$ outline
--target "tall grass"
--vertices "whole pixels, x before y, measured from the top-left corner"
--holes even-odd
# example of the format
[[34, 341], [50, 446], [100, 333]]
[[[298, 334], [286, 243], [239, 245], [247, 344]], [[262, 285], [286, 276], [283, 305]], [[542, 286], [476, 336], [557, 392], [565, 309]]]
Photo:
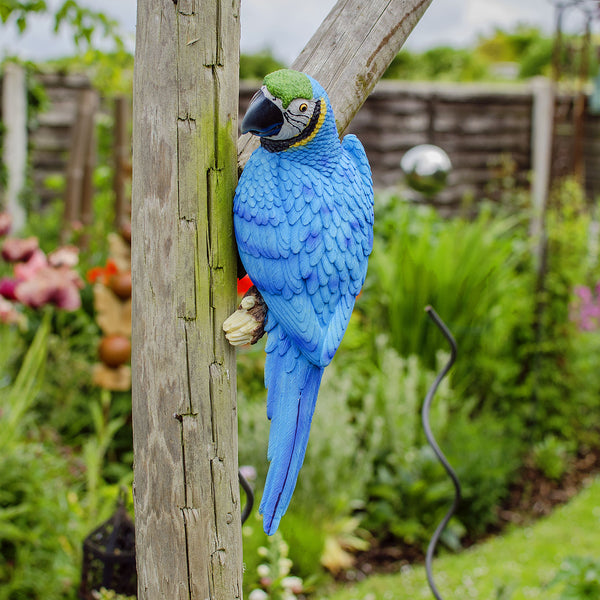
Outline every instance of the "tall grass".
[[[123, 424], [123, 418], [110, 418], [110, 394], [104, 394], [101, 404], [88, 399], [95, 431], [86, 437], [82, 451], [75, 451], [66, 445], [52, 425], [42, 421], [44, 414], [39, 405], [40, 390], [48, 382], [45, 376], [53, 312], [48, 310], [44, 315], [22, 360], [17, 375], [11, 379], [6, 374], [0, 392], [0, 542], [0, 600], [14, 600], [24, 598], [31, 600], [69, 600], [75, 598], [81, 566], [81, 545], [86, 534], [108, 515], [114, 505], [118, 485], [107, 485], [103, 475], [107, 450], [116, 432]], [[0, 331], [0, 358], [8, 359], [18, 345], [20, 333], [5, 326]]]
[[436, 352], [446, 343], [424, 312], [426, 305], [432, 305], [451, 329], [457, 341], [461, 358], [454, 372], [453, 381], [457, 390], [468, 390], [478, 377], [484, 377], [489, 361], [497, 362], [514, 346], [511, 337], [523, 322], [523, 316], [529, 316], [533, 307], [531, 300], [532, 284], [527, 266], [529, 259], [525, 237], [519, 233], [520, 219], [511, 216], [501, 217], [483, 209], [472, 222], [461, 219], [444, 221], [430, 208], [406, 204], [395, 196], [381, 197], [376, 209], [376, 237], [364, 294], [359, 306], [367, 316], [367, 323], [375, 330], [389, 332], [391, 345], [403, 356], [418, 355], [428, 368], [435, 368]]
[[[42, 383], [47, 354], [46, 350], [50, 331], [50, 324], [51, 312], [46, 312], [30, 346], [25, 355], [21, 366], [14, 382], [0, 391], [2, 410], [2, 417], [0, 421], [0, 448], [4, 448], [22, 434], [31, 417], [29, 413]], [[9, 336], [13, 332], [7, 331]]]

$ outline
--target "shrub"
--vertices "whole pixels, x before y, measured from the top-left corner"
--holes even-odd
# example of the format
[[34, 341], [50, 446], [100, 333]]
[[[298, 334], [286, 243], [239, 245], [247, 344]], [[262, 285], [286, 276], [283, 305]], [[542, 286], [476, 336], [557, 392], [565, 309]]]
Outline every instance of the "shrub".
[[[87, 399], [88, 420], [92, 425], [80, 452], [64, 443], [51, 424], [38, 425], [38, 398], [41, 387], [45, 384], [44, 370], [48, 363], [48, 345], [51, 338], [52, 312], [45, 312], [15, 378], [7, 381], [0, 391], [0, 452], [2, 459], [0, 466], [0, 600], [29, 599], [74, 599], [80, 571], [80, 550], [83, 539], [93, 525], [106, 518], [114, 503], [118, 485], [108, 486], [102, 476], [106, 454], [116, 431], [123, 425], [123, 419], [110, 417], [110, 396], [107, 392], [99, 401]], [[0, 329], [0, 348], [3, 354], [11, 351], [10, 341], [19, 333], [7, 327]], [[117, 471], [121, 478], [119, 483], [130, 482], [129, 469]]]
[[76, 465], [53, 444], [54, 440], [45, 441], [27, 436], [32, 422], [30, 411], [42, 380], [49, 329], [49, 314], [47, 314], [24, 358], [20, 371], [12, 384], [2, 390], [2, 412], [0, 416], [0, 491], [0, 599], [12, 600], [16, 598], [50, 599], [67, 597], [76, 584], [78, 547], [73, 526], [72, 501], [64, 489], [73, 483], [73, 472], [77, 472]]
[[531, 278], [526, 268], [528, 260], [527, 247], [523, 239], [519, 220], [513, 217], [494, 217], [490, 211], [484, 210], [472, 221], [461, 219], [443, 221], [432, 209], [409, 205], [394, 196], [381, 199], [376, 208], [376, 237], [365, 288], [365, 298], [361, 305], [373, 339], [378, 331], [389, 331], [391, 345], [403, 356], [418, 355], [427, 368], [434, 369], [437, 350], [443, 342], [435, 326], [422, 311], [428, 305], [432, 305], [451, 329], [457, 341], [461, 359], [457, 363], [451, 377], [453, 386], [460, 395], [476, 395], [484, 404], [504, 400], [507, 387], [513, 386], [522, 368], [519, 359], [519, 335], [524, 323], [530, 322], [533, 308], [530, 301]]
[[522, 440], [522, 431], [519, 425], [488, 410], [478, 413], [476, 417], [469, 416], [472, 411], [467, 402], [460, 412], [451, 414], [443, 429], [440, 444], [456, 473], [461, 485], [462, 499], [457, 511], [457, 517], [464, 526], [471, 537], [477, 537], [497, 522], [497, 508], [508, 495], [510, 484], [516, 479], [525, 451], [525, 445]]
[[558, 481], [567, 471], [570, 463], [573, 457], [572, 445], [552, 434], [548, 434], [544, 439], [534, 445], [532, 451], [533, 464], [547, 477]]
[[240, 54], [240, 79], [256, 80], [257, 79], [261, 80], [269, 73], [279, 69], [284, 68], [284, 64], [275, 58], [269, 50], [264, 50], [254, 54]]
[[535, 317], [531, 325], [531, 334], [522, 356], [524, 366], [522, 378], [528, 391], [530, 412], [527, 422], [534, 442], [542, 440], [546, 434], [553, 433], [565, 439], [576, 440], [587, 432], [582, 420], [582, 415], [595, 415], [591, 420], [598, 417], [597, 392], [600, 388], [599, 373], [582, 368], [589, 357], [585, 355], [594, 348], [594, 341], [577, 330], [576, 323], [571, 320], [570, 308], [576, 286], [586, 283], [594, 276], [594, 261], [588, 250], [590, 243], [590, 214], [582, 188], [572, 179], [565, 179], [554, 187], [548, 201], [546, 224], [547, 240], [545, 250], [546, 261], [540, 273], [534, 295]]
[[98, 327], [92, 317], [83, 310], [73, 313], [57, 313], [53, 319], [52, 330], [48, 342], [48, 368], [45, 375], [44, 385], [36, 401], [36, 408], [40, 421], [56, 430], [66, 442], [73, 445], [81, 443], [83, 438], [94, 430], [90, 417], [90, 405], [99, 400], [100, 390], [91, 383], [91, 366], [96, 359], [99, 336]]
[[0, 541], [0, 600], [11, 600], [22, 598], [46, 600], [74, 598], [80, 569], [81, 525], [74, 510], [75, 496], [66, 493], [66, 489], [74, 486], [73, 472], [77, 472], [77, 462], [68, 460], [51, 442], [19, 441], [3, 447], [0, 468]]
[[550, 582], [549, 587], [553, 587], [558, 586], [562, 588], [559, 600], [592, 600], [600, 597], [600, 560], [594, 557], [571, 556], [564, 561], [554, 579]]
[[[454, 494], [452, 482], [429, 446], [425, 445], [420, 416], [423, 399], [436, 374], [423, 368], [416, 357], [400, 358], [392, 348], [386, 348], [380, 373], [380, 384], [371, 386], [375, 404], [365, 404], [363, 431], [373, 464], [363, 525], [380, 537], [390, 534], [408, 543], [424, 547], [451, 504]], [[480, 533], [496, 520], [496, 508], [507, 492], [509, 483], [513, 480], [522, 452], [519, 436], [510, 434], [505, 423], [491, 413], [481, 412], [472, 417], [474, 400], [459, 402], [448, 381], [444, 379], [432, 403], [431, 426], [435, 436], [458, 476], [462, 486], [462, 500], [457, 519], [453, 520], [443, 540], [456, 548], [466, 529], [472, 536]], [[438, 358], [438, 365], [445, 363], [446, 358], [442, 353]]]

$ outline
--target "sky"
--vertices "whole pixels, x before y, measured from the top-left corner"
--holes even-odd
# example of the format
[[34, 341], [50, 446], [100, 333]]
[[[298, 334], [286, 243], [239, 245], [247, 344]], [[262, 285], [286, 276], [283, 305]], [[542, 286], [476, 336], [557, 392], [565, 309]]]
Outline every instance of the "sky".
[[[509, 28], [520, 22], [535, 25], [549, 33], [553, 30], [554, 10], [551, 0], [434, 0], [404, 46], [413, 50], [421, 50], [440, 45], [465, 46], [476, 40], [478, 35], [491, 32], [496, 27]], [[269, 48], [275, 56], [288, 65], [292, 62], [316, 30], [319, 24], [334, 5], [336, 0], [302, 0], [300, 12], [298, 0], [241, 0], [241, 51], [247, 54]], [[33, 17], [25, 35], [18, 35], [15, 27], [0, 27], [0, 56], [16, 55], [22, 58], [36, 60], [72, 54], [75, 50], [66, 31], [57, 36], [52, 34], [52, 24], [50, 20], [39, 17]], [[80, 0], [81, 4], [104, 12], [120, 22], [129, 44], [133, 49], [135, 33], [136, 0]], [[47, 0], [50, 6], [60, 5], [63, 0]]]

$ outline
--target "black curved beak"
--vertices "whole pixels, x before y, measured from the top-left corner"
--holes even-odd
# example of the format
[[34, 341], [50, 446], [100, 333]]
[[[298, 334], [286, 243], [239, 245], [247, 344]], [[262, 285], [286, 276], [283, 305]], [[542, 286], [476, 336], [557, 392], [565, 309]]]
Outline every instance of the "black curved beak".
[[253, 97], [241, 124], [241, 130], [242, 134], [249, 132], [258, 136], [271, 136], [275, 135], [280, 131], [284, 121], [281, 111], [278, 107], [259, 90]]

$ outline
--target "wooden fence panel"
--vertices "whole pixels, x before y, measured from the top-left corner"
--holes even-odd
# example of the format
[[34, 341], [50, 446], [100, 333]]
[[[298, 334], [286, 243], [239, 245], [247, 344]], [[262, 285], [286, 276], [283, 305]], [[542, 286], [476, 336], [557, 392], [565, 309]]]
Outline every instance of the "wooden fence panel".
[[30, 135], [30, 157], [35, 191], [40, 197], [43, 204], [59, 196], [57, 191], [46, 186], [45, 181], [50, 177], [56, 175], [66, 175], [69, 153], [80, 95], [83, 90], [91, 89], [90, 80], [84, 75], [41, 74], [36, 75], [37, 82], [44, 87], [48, 104], [48, 109], [38, 115], [36, 122], [31, 124]]
[[[404, 153], [415, 144], [434, 143], [447, 150], [454, 167], [447, 189], [434, 200], [449, 211], [459, 209], [465, 197], [477, 200], [490, 195], [490, 184], [498, 170], [497, 165], [509, 156], [514, 166], [516, 180], [527, 186], [532, 154], [531, 141], [533, 98], [531, 86], [527, 84], [504, 86], [497, 85], [408, 82], [383, 80], [379, 82], [352, 122], [349, 131], [358, 134], [365, 147], [371, 163], [375, 185], [379, 188], [396, 186], [403, 180], [399, 165]], [[44, 201], [56, 196], [55, 192], [43, 188], [43, 181], [51, 174], [65, 173], [78, 93], [90, 84], [85, 77], [53, 75], [39, 75], [40, 81], [46, 88], [51, 108], [39, 116], [38, 124], [31, 134], [33, 173], [36, 189]], [[572, 96], [560, 95], [556, 101], [556, 120], [552, 177], [558, 177], [571, 172], [573, 165], [573, 120], [574, 100]], [[591, 197], [600, 193], [600, 117], [587, 112], [584, 126], [586, 188]], [[240, 91], [240, 113], [244, 113], [251, 97], [261, 82], [241, 82]]]

